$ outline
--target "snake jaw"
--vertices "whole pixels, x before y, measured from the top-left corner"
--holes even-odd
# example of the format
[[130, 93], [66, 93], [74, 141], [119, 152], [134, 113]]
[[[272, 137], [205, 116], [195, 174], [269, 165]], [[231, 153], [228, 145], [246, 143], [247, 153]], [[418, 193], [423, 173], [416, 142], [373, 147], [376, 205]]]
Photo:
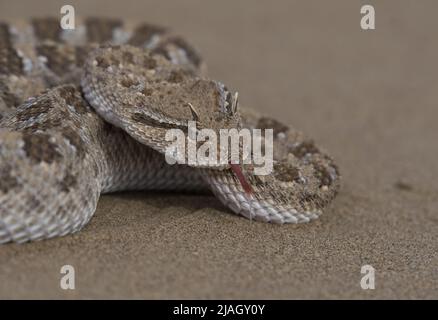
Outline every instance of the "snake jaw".
[[249, 184], [242, 171], [241, 167], [237, 164], [230, 164], [230, 166], [232, 170], [238, 179], [244, 190], [247, 195], [250, 195], [254, 193], [252, 188], [250, 184]]

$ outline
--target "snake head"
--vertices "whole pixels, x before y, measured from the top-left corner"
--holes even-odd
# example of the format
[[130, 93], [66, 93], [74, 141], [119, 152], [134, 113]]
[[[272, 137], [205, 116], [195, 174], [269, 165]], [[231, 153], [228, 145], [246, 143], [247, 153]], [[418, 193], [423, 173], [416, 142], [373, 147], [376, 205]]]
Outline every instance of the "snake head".
[[106, 106], [96, 103], [95, 107], [104, 117], [108, 115], [110, 109], [112, 114], [111, 119], [118, 119], [117, 124], [128, 121], [140, 122], [150, 127], [177, 128], [187, 127], [189, 121], [196, 121], [198, 129], [211, 129], [217, 132], [221, 129], [228, 129], [240, 127], [240, 118], [237, 111], [238, 105], [237, 93], [233, 93], [223, 84], [217, 81], [200, 77], [179, 65], [175, 65], [163, 57], [145, 49], [141, 49], [129, 46], [119, 47], [111, 46], [97, 49], [85, 65], [85, 77], [81, 80], [84, 91], [89, 93], [90, 101], [94, 97], [106, 102]]
[[190, 120], [196, 121], [198, 128], [204, 128], [216, 130], [225, 129], [236, 128], [240, 126], [240, 117], [237, 111], [238, 105], [238, 93], [233, 93], [223, 84], [217, 81], [205, 79], [194, 79], [185, 85], [186, 108], [190, 111]]

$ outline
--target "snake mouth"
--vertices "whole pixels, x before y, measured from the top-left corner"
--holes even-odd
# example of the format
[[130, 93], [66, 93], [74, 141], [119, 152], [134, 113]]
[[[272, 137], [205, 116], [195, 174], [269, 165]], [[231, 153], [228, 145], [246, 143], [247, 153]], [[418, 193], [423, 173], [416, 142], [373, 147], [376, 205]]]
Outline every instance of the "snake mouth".
[[230, 166], [232, 170], [238, 179], [242, 187], [247, 195], [250, 195], [254, 193], [252, 188], [251, 186], [245, 177], [240, 166], [237, 164], [230, 164]]

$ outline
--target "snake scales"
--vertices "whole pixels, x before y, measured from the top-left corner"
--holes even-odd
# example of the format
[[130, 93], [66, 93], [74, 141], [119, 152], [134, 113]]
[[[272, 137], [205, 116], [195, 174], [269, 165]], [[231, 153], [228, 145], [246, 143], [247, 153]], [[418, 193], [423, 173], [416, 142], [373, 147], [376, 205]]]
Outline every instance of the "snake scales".
[[[338, 170], [332, 159], [301, 132], [276, 120], [242, 108], [226, 86], [205, 76], [205, 64], [195, 49], [183, 38], [162, 27], [146, 24], [131, 26], [114, 19], [102, 18], [87, 18], [73, 31], [62, 31], [56, 18], [38, 18], [28, 22], [9, 24], [0, 22], [0, 243], [30, 241], [65, 235], [80, 230], [93, 216], [100, 194], [124, 190], [173, 190], [198, 191], [210, 189], [224, 205], [237, 214], [265, 222], [286, 223], [307, 222], [318, 217], [338, 192], [340, 180]], [[264, 176], [256, 175], [251, 164], [216, 167], [202, 167], [166, 164], [163, 153], [166, 147], [165, 133], [168, 128], [187, 128], [187, 122], [193, 120], [202, 128], [272, 128], [274, 132], [274, 172]]]

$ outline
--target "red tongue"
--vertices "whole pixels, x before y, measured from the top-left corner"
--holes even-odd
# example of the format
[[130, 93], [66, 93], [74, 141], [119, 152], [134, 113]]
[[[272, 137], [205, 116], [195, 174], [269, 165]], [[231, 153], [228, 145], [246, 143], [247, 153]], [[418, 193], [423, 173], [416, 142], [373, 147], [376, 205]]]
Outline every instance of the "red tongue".
[[233, 171], [237, 177], [243, 188], [245, 192], [245, 193], [249, 195], [253, 193], [253, 190], [250, 184], [249, 184], [244, 176], [242, 171], [239, 165], [235, 164], [230, 164], [230, 166]]

